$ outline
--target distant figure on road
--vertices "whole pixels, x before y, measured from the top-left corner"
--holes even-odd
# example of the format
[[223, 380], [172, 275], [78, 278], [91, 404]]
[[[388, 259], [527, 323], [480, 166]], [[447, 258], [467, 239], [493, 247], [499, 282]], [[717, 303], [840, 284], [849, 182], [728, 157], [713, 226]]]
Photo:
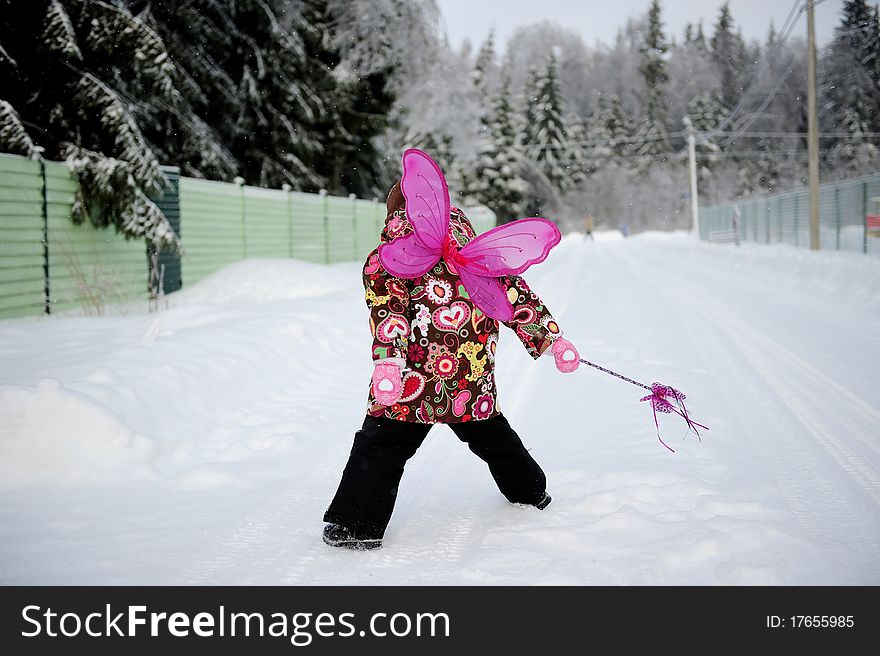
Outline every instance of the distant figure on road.
[[588, 238], [593, 241], [594, 237], [593, 236], [594, 222], [592, 214], [588, 214], [585, 221], [585, 238]]
[[619, 230], [625, 239], [628, 235], [628, 225], [625, 223], [621, 224], [620, 223]]

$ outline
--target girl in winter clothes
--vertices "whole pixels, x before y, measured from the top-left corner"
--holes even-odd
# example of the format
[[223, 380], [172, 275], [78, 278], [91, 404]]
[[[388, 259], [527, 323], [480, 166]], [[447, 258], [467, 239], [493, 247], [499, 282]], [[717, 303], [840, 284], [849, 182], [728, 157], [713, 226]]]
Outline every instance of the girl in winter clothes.
[[[414, 455], [434, 423], [444, 423], [486, 463], [501, 493], [512, 503], [530, 505], [542, 510], [551, 502], [546, 490], [546, 476], [498, 408], [494, 370], [499, 323], [484, 313], [472, 301], [455, 268], [454, 256], [446, 252], [423, 276], [411, 280], [392, 276], [382, 265], [377, 248], [368, 255], [362, 274], [370, 319], [374, 368], [365, 421], [357, 434], [337, 492], [325, 514], [324, 540], [328, 545], [360, 549], [378, 548], [389, 522], [406, 461]], [[547, 307], [518, 275], [500, 278], [514, 311], [511, 319], [505, 322], [535, 360], [545, 352], [554, 352], [559, 369], [570, 372], [577, 364], [577, 351], [562, 335]], [[387, 198], [388, 213], [380, 240], [387, 244], [414, 231], [407, 217], [405, 198], [397, 182]], [[461, 248], [477, 236], [463, 211], [451, 207], [448, 239], [453, 248]]]

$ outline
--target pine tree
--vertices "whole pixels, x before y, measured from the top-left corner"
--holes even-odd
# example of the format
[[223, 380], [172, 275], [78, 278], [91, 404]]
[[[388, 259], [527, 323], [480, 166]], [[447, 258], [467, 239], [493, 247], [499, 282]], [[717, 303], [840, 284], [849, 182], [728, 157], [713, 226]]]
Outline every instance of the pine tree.
[[[336, 97], [330, 96], [330, 101], [338, 103], [340, 122], [337, 127], [344, 138], [335, 147], [340, 149], [346, 165], [342, 168], [338, 183], [333, 185], [344, 193], [354, 193], [363, 197], [386, 193], [388, 186], [381, 163], [382, 157], [378, 147], [379, 137], [384, 134], [391, 124], [390, 114], [395, 104], [394, 79], [397, 64], [389, 60], [382, 64], [376, 63], [368, 70], [354, 70], [345, 62], [343, 49], [338, 50], [342, 60], [332, 73], [338, 82], [340, 94]], [[381, 42], [376, 46], [386, 48], [393, 48], [395, 35], [390, 31], [374, 37]], [[339, 14], [333, 13], [333, 25], [337, 26], [342, 19]]]
[[879, 141], [867, 134], [880, 131], [880, 79], [877, 74], [880, 57], [880, 22], [876, 11], [863, 0], [848, 0], [844, 3], [842, 20], [824, 57], [821, 87], [825, 101], [822, 111], [824, 121], [833, 132], [845, 132], [847, 136], [837, 140], [832, 146], [828, 158], [831, 165], [852, 174], [866, 172], [876, 167], [880, 158]]
[[722, 102], [725, 107], [731, 108], [735, 106], [743, 92], [746, 49], [740, 33], [734, 31], [734, 21], [729, 8], [729, 4], [725, 3], [721, 8], [720, 14], [710, 43], [711, 47], [711, 56], [719, 70], [719, 90]]
[[556, 57], [551, 53], [543, 74], [538, 78], [535, 93], [535, 101], [532, 106], [527, 106], [526, 138], [524, 146], [526, 154], [537, 166], [539, 170], [558, 191], [565, 191], [570, 182], [565, 165], [567, 146], [567, 137], [562, 115], [562, 100], [557, 73]]
[[314, 170], [314, 163], [322, 149], [313, 126], [320, 124], [325, 107], [322, 97], [310, 85], [310, 73], [301, 33], [307, 31], [302, 23], [287, 28], [283, 23], [284, 0], [238, 0], [234, 2], [218, 2], [214, 0], [194, 0], [183, 4], [166, 0], [141, 0], [145, 10], [173, 46], [175, 59], [200, 92], [198, 110], [217, 131], [236, 161], [239, 175], [252, 185], [277, 186], [286, 183], [296, 189], [315, 190], [325, 182]]
[[778, 42], [778, 38], [773, 21], [771, 20], [769, 27], [764, 49], [766, 53], [772, 52], [773, 48], [775, 48]]
[[122, 3], [84, 2], [55, 0], [45, 3], [5, 0], [0, 15], [0, 37], [5, 65], [0, 68], [0, 149], [13, 149], [36, 158], [42, 150], [50, 159], [65, 159], [79, 181], [72, 211], [74, 222], [90, 220], [101, 226], [114, 226], [128, 237], [148, 238], [157, 246], [175, 247], [178, 239], [166, 218], [149, 197], [168, 184], [151, 144], [142, 131], [137, 118], [139, 108], [148, 100], [171, 107], [180, 101], [176, 70], [160, 37], [145, 23], [129, 12]]
[[693, 25], [691, 22], [687, 22], [685, 27], [684, 38], [684, 42], [685, 46], [691, 45], [694, 43], [696, 36], [695, 30]]
[[[491, 139], [490, 133], [492, 128], [493, 116], [492, 97], [494, 93], [490, 90], [493, 85], [496, 70], [494, 44], [494, 35], [492, 30], [476, 55], [473, 71], [471, 71], [471, 79], [476, 93], [476, 97], [479, 105], [478, 109], [480, 125], [477, 137], [481, 149], [489, 146]], [[471, 189], [472, 194], [479, 198], [481, 194], [480, 184]]]
[[684, 35], [683, 47], [687, 51], [707, 52], [707, 45], [701, 20], [695, 25], [687, 22]]
[[604, 124], [614, 143], [612, 147], [614, 154], [619, 157], [627, 157], [633, 154], [634, 146], [632, 138], [634, 129], [628, 116], [623, 108], [622, 102], [618, 96], [611, 96], [610, 105], [603, 115], [604, 119]]
[[389, 68], [358, 74], [342, 65], [342, 53], [333, 32], [340, 18], [335, 11], [338, 6], [325, 0], [302, 0], [300, 14], [294, 14], [293, 25], [302, 38], [305, 56], [302, 76], [315, 98], [316, 113], [307, 128], [318, 142], [318, 151], [310, 156], [315, 171], [330, 193], [368, 195], [379, 192], [378, 183], [382, 176], [378, 169], [380, 157], [374, 141], [388, 126], [388, 117], [393, 101], [388, 85]]
[[471, 78], [480, 98], [487, 109], [495, 92], [495, 82], [497, 75], [497, 65], [495, 61], [494, 29], [489, 34], [477, 53]]
[[440, 167], [444, 171], [451, 171], [455, 162], [455, 157], [452, 148], [452, 139], [450, 135], [442, 133], [435, 135], [434, 133], [422, 134], [417, 133], [407, 136], [405, 148], [418, 148], [429, 154]]
[[592, 174], [610, 161], [616, 154], [615, 147], [608, 118], [609, 109], [605, 105], [604, 99], [602, 99], [596, 111], [590, 118], [585, 138], [587, 145], [584, 153], [586, 161], [585, 170], [588, 176]]
[[26, 156], [31, 159], [40, 159], [42, 149], [35, 144], [26, 130], [18, 114], [12, 105], [0, 99], [0, 143], [10, 152]]
[[499, 224], [518, 218], [522, 215], [527, 185], [518, 173], [521, 167], [513, 108], [510, 101], [510, 79], [505, 78], [495, 100], [487, 138], [477, 159], [475, 170], [476, 183], [474, 193], [479, 201], [494, 211]]
[[723, 107], [719, 92], [715, 89], [697, 94], [688, 105], [688, 115], [697, 134], [696, 153], [698, 180], [701, 185], [709, 179], [716, 160], [711, 156], [721, 150], [716, 138], [700, 134], [709, 132], [721, 121], [727, 110]]
[[[239, 163], [228, 146], [229, 140], [212, 120], [204, 90], [197, 85], [189, 70], [199, 53], [191, 51], [181, 52], [177, 41], [188, 38], [189, 22], [179, 35], [168, 33], [152, 11], [161, 12], [163, 2], [126, 2], [127, 6], [142, 23], [147, 26], [166, 47], [168, 56], [165, 61], [174, 67], [174, 87], [170, 94], [158, 94], [152, 89], [137, 89], [139, 56], [129, 60], [127, 69], [122, 69], [116, 77], [117, 84], [127, 86], [129, 80], [135, 81], [132, 89], [122, 91], [125, 95], [138, 98], [131, 110], [147, 140], [160, 161], [180, 166], [183, 175], [215, 179], [230, 180], [239, 173]], [[107, 38], [108, 43], [112, 43], [112, 31]]]
[[763, 193], [770, 193], [775, 192], [779, 184], [780, 173], [777, 160], [774, 154], [772, 145], [768, 139], [760, 138], [756, 147], [760, 154], [757, 160], [756, 165], [757, 190]]
[[698, 24], [697, 32], [694, 41], [695, 45], [703, 50], [707, 50], [707, 44], [702, 22], [702, 19]]
[[523, 105], [525, 109], [523, 124], [523, 142], [525, 142], [527, 127], [533, 125], [537, 121], [538, 111], [538, 87], [540, 77], [537, 68], [533, 66], [529, 66], [526, 77], [526, 80], [523, 92]]
[[648, 27], [645, 39], [640, 50], [641, 58], [639, 69], [645, 83], [645, 93], [642, 100], [642, 118], [636, 133], [636, 153], [639, 157], [636, 165], [643, 170], [659, 159], [665, 162], [670, 146], [665, 136], [667, 130], [667, 114], [665, 96], [665, 85], [668, 80], [664, 55], [668, 47], [662, 28], [659, 0], [652, 0], [648, 15]]
[[343, 121], [342, 114], [345, 109], [345, 92], [333, 74], [333, 70], [340, 64], [340, 55], [332, 43], [331, 27], [333, 19], [326, 0], [302, 0], [299, 14], [294, 18], [293, 23], [302, 40], [303, 57], [301, 78], [308, 81], [309, 89], [317, 99], [316, 110], [308, 122], [307, 130], [316, 143], [316, 152], [309, 154], [307, 158], [323, 187], [333, 194], [340, 195], [344, 193], [341, 183], [342, 170], [345, 166], [348, 147], [353, 140], [349, 125]]
[[572, 115], [565, 121], [568, 126], [568, 147], [566, 153], [568, 177], [570, 189], [579, 189], [587, 179], [593, 167], [588, 154], [587, 136], [589, 131], [585, 122], [580, 116]]

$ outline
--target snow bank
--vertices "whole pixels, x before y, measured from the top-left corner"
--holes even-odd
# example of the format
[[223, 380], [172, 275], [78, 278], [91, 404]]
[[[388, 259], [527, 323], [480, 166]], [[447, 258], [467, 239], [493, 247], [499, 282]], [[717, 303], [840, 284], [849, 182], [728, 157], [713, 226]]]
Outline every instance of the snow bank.
[[[288, 426], [266, 432], [234, 431], [235, 424], [247, 423], [254, 409], [282, 394], [300, 394], [316, 383], [314, 373], [335, 358], [336, 343], [344, 342], [352, 311], [364, 303], [358, 298], [359, 266], [355, 264], [323, 266], [287, 260], [258, 260], [235, 263], [187, 289], [168, 297], [171, 308], [158, 313], [103, 317], [54, 317], [39, 321], [29, 319], [6, 321], [0, 327], [0, 349], [7, 350], [0, 388], [0, 490], [30, 485], [65, 486], [81, 483], [110, 483], [158, 472], [187, 486], [222, 482], [222, 477], [205, 474], [204, 461], [239, 462], [276, 444], [291, 430]], [[344, 302], [332, 300], [337, 293], [345, 293]], [[362, 360], [368, 366], [369, 350]]]
[[0, 479], [0, 490], [38, 483], [69, 485], [143, 478], [151, 473], [147, 465], [156, 452], [153, 440], [135, 434], [107, 409], [89, 399], [86, 395], [65, 389], [59, 380], [43, 379], [33, 389], [4, 384], [0, 388]]
[[194, 285], [188, 286], [168, 297], [174, 306], [198, 304], [227, 305], [233, 303], [251, 304], [277, 300], [299, 300], [319, 297], [345, 290], [350, 290], [352, 285], [352, 264], [346, 263], [323, 265], [287, 259], [253, 258], [231, 264], [211, 274]]

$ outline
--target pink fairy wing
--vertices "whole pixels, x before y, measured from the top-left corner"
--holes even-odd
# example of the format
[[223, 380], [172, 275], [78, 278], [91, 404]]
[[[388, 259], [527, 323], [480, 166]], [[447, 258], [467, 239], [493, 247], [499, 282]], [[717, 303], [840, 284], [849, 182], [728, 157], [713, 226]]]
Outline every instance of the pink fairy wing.
[[561, 235], [556, 225], [544, 218], [535, 217], [522, 219], [498, 226], [478, 236], [461, 249], [459, 268], [467, 268], [473, 273], [491, 276], [518, 275], [522, 273], [530, 266], [544, 260], [550, 251], [561, 239]]
[[513, 315], [513, 308], [507, 296], [506, 290], [498, 278], [480, 275], [459, 266], [458, 273], [473, 303], [488, 316], [503, 322], [509, 321]]
[[424, 247], [440, 254], [447, 235], [450, 217], [450, 201], [448, 187], [444, 176], [438, 165], [423, 151], [416, 149], [407, 149], [403, 156], [403, 173], [401, 188], [406, 201], [406, 216]]
[[440, 252], [426, 247], [421, 241], [418, 234], [414, 232], [407, 235], [395, 238], [392, 242], [380, 245], [378, 251], [380, 261], [385, 270], [395, 277], [411, 279], [420, 277], [433, 267], [440, 257]]

